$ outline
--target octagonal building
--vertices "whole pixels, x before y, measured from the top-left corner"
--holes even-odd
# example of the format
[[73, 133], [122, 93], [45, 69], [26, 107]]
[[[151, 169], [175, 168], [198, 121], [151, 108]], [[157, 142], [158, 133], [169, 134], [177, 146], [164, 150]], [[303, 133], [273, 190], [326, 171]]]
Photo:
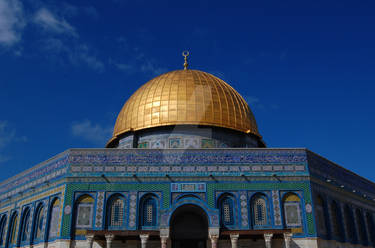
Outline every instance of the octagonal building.
[[375, 184], [332, 162], [304, 148], [267, 148], [259, 132], [254, 115], [246, 102], [239, 93], [224, 81], [208, 73], [197, 70], [189, 70], [185, 64], [184, 70], [171, 71], [152, 79], [141, 87], [126, 101], [117, 118], [112, 137], [106, 144], [106, 148], [90, 149], [69, 149], [5, 181], [0, 184], [0, 248], [28, 247], [45, 248], [199, 248], [307, 247], [375, 247]]

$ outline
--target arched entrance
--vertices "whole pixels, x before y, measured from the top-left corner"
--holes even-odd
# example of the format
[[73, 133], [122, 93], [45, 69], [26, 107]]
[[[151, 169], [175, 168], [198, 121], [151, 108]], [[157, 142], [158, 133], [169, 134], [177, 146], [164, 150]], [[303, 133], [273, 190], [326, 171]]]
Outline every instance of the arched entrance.
[[184, 205], [176, 209], [173, 214], [170, 221], [170, 230], [171, 234], [172, 248], [206, 248], [206, 244], [208, 236], [208, 219], [206, 214], [204, 210], [199, 207], [194, 205], [188, 204], [189, 205]]

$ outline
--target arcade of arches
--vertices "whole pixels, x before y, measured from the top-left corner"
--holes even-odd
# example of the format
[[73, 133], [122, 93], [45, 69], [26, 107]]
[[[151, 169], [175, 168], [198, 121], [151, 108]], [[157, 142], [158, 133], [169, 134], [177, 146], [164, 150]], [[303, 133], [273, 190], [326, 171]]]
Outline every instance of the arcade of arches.
[[170, 219], [170, 227], [159, 231], [150, 230], [134, 231], [99, 231], [87, 230], [86, 239], [88, 243], [88, 248], [93, 248], [94, 240], [99, 243], [106, 244], [106, 248], [112, 248], [112, 244], [114, 240], [132, 240], [141, 239], [141, 248], [155, 247], [149, 243], [154, 243], [159, 239], [161, 248], [217, 248], [219, 240], [230, 241], [230, 248], [237, 248], [239, 239], [250, 239], [254, 241], [264, 240], [262, 247], [272, 248], [272, 239], [275, 238], [284, 243], [285, 248], [290, 248], [292, 234], [289, 229], [279, 230], [219, 230], [219, 228], [210, 228], [207, 214], [201, 207], [191, 204], [187, 204], [177, 208], [173, 213]]

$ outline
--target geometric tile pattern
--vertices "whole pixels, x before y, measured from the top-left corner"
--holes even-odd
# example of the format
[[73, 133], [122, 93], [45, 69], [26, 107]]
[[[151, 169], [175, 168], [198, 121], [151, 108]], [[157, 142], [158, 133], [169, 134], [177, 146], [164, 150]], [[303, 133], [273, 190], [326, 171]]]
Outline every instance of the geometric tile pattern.
[[105, 198], [105, 193], [104, 191], [101, 191], [97, 192], [96, 212], [95, 221], [95, 227], [97, 228], [101, 228], [103, 223], [102, 221], [103, 221], [104, 202]]
[[130, 230], [134, 230], [136, 229], [136, 225], [137, 207], [137, 192], [135, 191], [131, 191], [129, 195], [129, 216], [128, 225]]
[[241, 227], [243, 230], [243, 228], [247, 229], [249, 227], [248, 218], [249, 220], [248, 213], [248, 200], [247, 196], [246, 191], [241, 191], [240, 194], [240, 198], [239, 196], [241, 209], [240, 211], [241, 213]]
[[280, 226], [282, 225], [281, 218], [281, 211], [280, 207], [279, 192], [276, 190], [272, 190], [272, 202], [273, 206], [274, 224], [276, 226]]

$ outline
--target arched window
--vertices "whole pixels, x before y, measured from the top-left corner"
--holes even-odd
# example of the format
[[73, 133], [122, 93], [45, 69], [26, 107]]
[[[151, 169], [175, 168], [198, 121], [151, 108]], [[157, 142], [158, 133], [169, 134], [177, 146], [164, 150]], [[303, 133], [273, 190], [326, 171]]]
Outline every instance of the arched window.
[[16, 233], [18, 217], [18, 215], [15, 211], [12, 216], [10, 220], [10, 223], [8, 229], [8, 236], [7, 241], [5, 247], [8, 247], [12, 245], [16, 245], [17, 237]]
[[358, 229], [358, 235], [360, 243], [364, 244], [365, 246], [367, 243], [367, 237], [365, 227], [365, 225], [362, 213], [360, 209], [356, 209], [356, 211], [355, 212]]
[[315, 217], [317, 222], [318, 232], [319, 233], [324, 235], [327, 234], [327, 230], [325, 220], [325, 205], [322, 197], [321, 196], [317, 196], [316, 198], [315, 211]]
[[[93, 221], [94, 200], [91, 196], [87, 195], [82, 195], [76, 202], [76, 209], [75, 207], [76, 213], [76, 229], [84, 229], [91, 228], [92, 226]], [[78, 230], [76, 230], [76, 235], [79, 235], [84, 234]]]
[[219, 199], [220, 219], [221, 225], [222, 227], [234, 225], [234, 201], [232, 197], [228, 195], [225, 195]]
[[368, 227], [369, 235], [370, 238], [372, 243], [375, 244], [375, 226], [373, 217], [371, 213], [367, 212], [366, 215], [366, 219]]
[[144, 197], [141, 202], [141, 209], [140, 207], [141, 215], [140, 213], [141, 218], [140, 220], [141, 228], [143, 228], [147, 229], [148, 227], [152, 227], [156, 226], [157, 212], [157, 203], [155, 197], [150, 195]]
[[57, 237], [58, 233], [59, 222], [60, 210], [60, 199], [56, 198], [57, 199], [54, 199], [50, 207], [49, 223], [48, 234], [48, 239], [53, 239]]
[[22, 215], [22, 219], [20, 232], [21, 234], [20, 239], [21, 237], [21, 243], [24, 242], [28, 241], [30, 237], [30, 208], [26, 208], [23, 213]]
[[343, 226], [342, 228], [341, 221], [341, 212], [338, 205], [336, 201], [332, 201], [331, 204], [331, 218], [332, 232], [333, 236], [337, 238], [341, 241], [345, 240], [344, 239]]
[[251, 205], [252, 212], [253, 218], [253, 224], [255, 228], [258, 227], [260, 227], [268, 225], [267, 206], [267, 198], [263, 195], [256, 195], [252, 198]]
[[5, 234], [5, 227], [7, 218], [5, 214], [1, 216], [0, 221], [0, 246], [3, 246], [4, 242]]
[[344, 210], [344, 219], [346, 223], [347, 231], [347, 236], [350, 241], [354, 242], [357, 240], [356, 235], [355, 228], [355, 224], [352, 211], [350, 207], [347, 205], [345, 205]]
[[300, 199], [297, 195], [292, 193], [289, 193], [284, 196], [283, 203], [284, 216], [284, 220], [286, 227], [295, 228], [294, 232], [302, 232], [302, 216], [300, 204]]
[[118, 229], [124, 226], [125, 224], [125, 200], [123, 196], [119, 195], [114, 195], [108, 200], [107, 207], [107, 227], [110, 229]]
[[43, 204], [40, 203], [37, 208], [34, 217], [33, 237], [33, 241], [37, 241], [42, 239], [43, 237], [43, 222], [44, 224], [45, 213]]

